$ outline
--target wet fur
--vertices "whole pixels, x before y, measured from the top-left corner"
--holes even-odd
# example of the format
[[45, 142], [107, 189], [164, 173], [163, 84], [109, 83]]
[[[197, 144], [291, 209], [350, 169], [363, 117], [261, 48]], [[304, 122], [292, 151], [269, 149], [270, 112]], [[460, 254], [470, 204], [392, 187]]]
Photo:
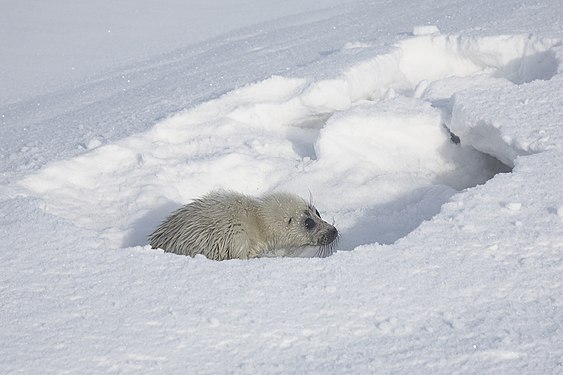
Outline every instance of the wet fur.
[[334, 243], [338, 233], [335, 227], [322, 220], [313, 206], [298, 196], [287, 193], [275, 193], [259, 198], [255, 198], [232, 192], [213, 192], [179, 209], [164, 221], [149, 237], [152, 248], [160, 248], [167, 252], [192, 256], [201, 254], [210, 259], [221, 260], [238, 258], [246, 259], [264, 256], [299, 256], [301, 252], [307, 248], [316, 247], [315, 256], [323, 257], [332, 254]]

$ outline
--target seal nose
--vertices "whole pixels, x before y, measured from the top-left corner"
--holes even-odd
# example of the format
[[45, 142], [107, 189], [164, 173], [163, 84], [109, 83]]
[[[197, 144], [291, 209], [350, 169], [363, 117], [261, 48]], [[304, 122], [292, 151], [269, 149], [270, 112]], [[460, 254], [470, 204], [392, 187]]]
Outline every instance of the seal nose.
[[329, 231], [327, 235], [328, 244], [334, 241], [338, 235], [338, 232], [336, 228], [334, 227], [332, 227]]
[[335, 240], [338, 235], [338, 232], [335, 227], [333, 227], [327, 231], [320, 239], [319, 241], [319, 245], [327, 245], [331, 243]]

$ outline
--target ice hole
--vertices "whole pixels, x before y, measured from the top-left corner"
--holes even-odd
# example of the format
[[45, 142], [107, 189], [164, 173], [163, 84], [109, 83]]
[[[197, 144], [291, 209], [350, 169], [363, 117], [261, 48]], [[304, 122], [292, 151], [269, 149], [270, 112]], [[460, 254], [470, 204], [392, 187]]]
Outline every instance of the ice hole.
[[331, 202], [326, 206], [337, 205], [335, 214], [337, 224], [341, 224], [340, 250], [350, 250], [360, 245], [374, 243], [391, 244], [406, 236], [423, 222], [429, 220], [439, 212], [442, 205], [458, 192], [485, 183], [499, 173], [511, 172], [511, 168], [493, 157], [464, 144], [462, 139], [444, 127], [440, 111], [427, 102], [416, 98], [399, 97], [377, 102], [366, 102], [332, 117], [323, 128], [315, 147], [317, 151], [319, 175], [331, 173], [337, 181], [327, 194], [331, 197], [345, 197], [343, 202]]
[[546, 51], [537, 53], [512, 60], [498, 71], [494, 76], [505, 78], [516, 84], [521, 84], [531, 82], [537, 80], [549, 80], [557, 73], [558, 63], [556, 56], [553, 50], [548, 50]]
[[494, 157], [475, 150], [476, 155], [486, 160], [486, 164], [490, 174], [488, 179], [484, 180], [479, 178], [465, 182], [461, 185], [450, 176], [436, 176], [435, 183], [424, 187], [420, 187], [399, 195], [392, 199], [362, 208], [360, 214], [354, 219], [354, 223], [342, 231], [339, 249], [344, 250], [350, 250], [361, 245], [374, 243], [385, 244], [392, 244], [407, 236], [424, 222], [430, 220], [440, 212], [442, 205], [448, 202], [454, 195], [467, 188], [471, 188], [485, 183], [499, 174], [512, 172], [512, 168], [504, 164]]

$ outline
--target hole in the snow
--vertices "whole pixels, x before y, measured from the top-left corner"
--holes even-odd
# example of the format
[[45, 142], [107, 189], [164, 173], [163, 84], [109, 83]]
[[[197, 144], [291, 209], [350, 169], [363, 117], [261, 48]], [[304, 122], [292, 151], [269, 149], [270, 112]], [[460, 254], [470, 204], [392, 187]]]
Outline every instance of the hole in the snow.
[[[499, 173], [511, 172], [511, 168], [490, 155], [479, 151], [466, 144], [444, 124], [446, 115], [427, 102], [415, 98], [397, 97], [392, 99], [358, 104], [349, 110], [332, 117], [325, 125], [315, 146], [318, 158], [318, 169], [323, 173], [329, 171], [338, 181], [331, 192], [332, 196], [347, 196], [346, 202], [335, 211], [335, 222], [341, 225], [341, 239], [338, 249], [349, 250], [361, 245], [373, 243], [391, 244], [406, 236], [424, 222], [439, 213], [442, 205], [458, 192], [485, 183]], [[445, 101], [440, 109], [446, 111]]]
[[521, 84], [531, 82], [535, 80], [550, 80], [557, 72], [558, 62], [555, 53], [551, 50], [546, 50], [548, 51], [541, 52], [513, 60], [500, 69], [498, 71], [494, 76], [501, 78], [505, 78], [516, 84]]
[[[440, 212], [442, 205], [449, 201], [452, 197], [464, 188], [470, 188], [484, 183], [500, 173], [510, 173], [513, 169], [491, 156], [475, 150], [475, 154], [484, 161], [484, 166], [488, 171], [489, 177], [485, 180], [478, 178], [471, 183], [456, 181], [456, 177], [450, 176], [437, 176], [434, 184], [416, 189], [403, 194], [383, 203], [361, 209], [359, 216], [357, 211], [352, 214], [358, 216], [352, 226], [343, 231], [339, 245], [339, 249], [353, 249], [358, 246], [365, 244], [377, 243], [382, 244], [392, 244], [406, 236], [420, 226], [423, 222], [431, 219]], [[456, 135], [450, 132], [452, 139], [458, 139]], [[455, 147], [463, 147], [457, 142]]]

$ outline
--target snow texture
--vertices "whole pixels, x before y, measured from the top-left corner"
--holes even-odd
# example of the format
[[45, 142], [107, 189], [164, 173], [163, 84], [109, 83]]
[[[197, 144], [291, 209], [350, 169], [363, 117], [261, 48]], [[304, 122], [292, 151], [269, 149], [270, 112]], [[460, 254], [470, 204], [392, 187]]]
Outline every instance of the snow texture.
[[[61, 72], [48, 57], [38, 62], [47, 72], [30, 76], [12, 74], [13, 67], [26, 67], [33, 52], [42, 51], [43, 22], [29, 29], [19, 26], [40, 18], [32, 2], [11, 5], [3, 29], [7, 67], [0, 72], [3, 87], [23, 87], [3, 92], [0, 108], [0, 229], [3, 242], [0, 253], [0, 373], [310, 374], [375, 373], [563, 373], [563, 87], [563, 6], [558, 0], [536, 1], [461, 2], [438, 0], [426, 2], [282, 2], [277, 16], [267, 3], [223, 1], [223, 11], [205, 3], [168, 1], [175, 22], [161, 19], [147, 31], [142, 25], [155, 10], [152, 2], [140, 2], [131, 17], [131, 3], [98, 2], [87, 7], [101, 18], [88, 29], [77, 17], [52, 30], [60, 35], [67, 24], [82, 43], [73, 58], [80, 72], [75, 76]], [[165, 253], [147, 246], [147, 236], [171, 211], [215, 189], [227, 189], [253, 195], [286, 190], [312, 199], [325, 220], [335, 224], [341, 236], [336, 254], [327, 258], [266, 258], [220, 262]], [[94, 66], [87, 66], [101, 31], [112, 21], [126, 28], [118, 44], [106, 44]], [[41, 12], [61, 20], [70, 8], [58, 1]], [[199, 21], [188, 28], [197, 36], [185, 39], [181, 13]], [[141, 36], [158, 47], [151, 56], [135, 41]], [[75, 48], [75, 42], [50, 42], [58, 52]], [[201, 20], [219, 22], [222, 29], [213, 29]], [[30, 45], [16, 42], [24, 34]]]

